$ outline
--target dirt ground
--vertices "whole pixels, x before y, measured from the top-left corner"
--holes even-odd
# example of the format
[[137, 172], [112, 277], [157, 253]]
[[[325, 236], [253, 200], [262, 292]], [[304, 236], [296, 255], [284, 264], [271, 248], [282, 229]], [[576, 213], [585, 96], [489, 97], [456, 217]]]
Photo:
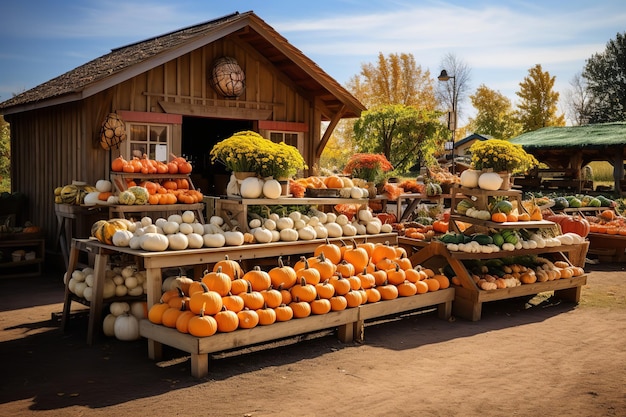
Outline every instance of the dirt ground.
[[148, 359], [146, 341], [124, 342], [102, 338], [93, 346], [86, 345], [86, 318], [76, 316], [65, 334], [51, 317], [62, 310], [63, 288], [60, 276], [0, 280], [0, 364], [3, 375], [0, 384], [0, 416], [109, 416], [113, 415], [188, 416], [541, 416], [626, 416], [626, 273], [624, 264], [587, 265], [588, 279], [578, 306], [546, 296], [486, 303], [481, 321], [439, 320], [434, 312], [408, 315], [390, 321], [371, 323], [365, 329], [365, 343], [341, 344], [332, 333], [266, 349], [212, 357], [208, 377], [200, 380], [190, 377], [190, 359], [178, 350], [165, 349], [165, 362], [155, 363]]

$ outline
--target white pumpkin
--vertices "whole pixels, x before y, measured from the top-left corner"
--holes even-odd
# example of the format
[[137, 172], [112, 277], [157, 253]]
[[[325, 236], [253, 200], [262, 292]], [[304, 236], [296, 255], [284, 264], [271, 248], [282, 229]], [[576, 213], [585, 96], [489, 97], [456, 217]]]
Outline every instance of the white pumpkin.
[[106, 299], [113, 297], [115, 294], [115, 286], [116, 286], [112, 278], [110, 279], [105, 279], [103, 289], [103, 298]]
[[127, 341], [133, 341], [139, 339], [139, 323], [137, 318], [127, 313], [117, 317], [115, 321], [114, 328], [114, 332], [115, 336], [118, 340]]
[[130, 304], [130, 313], [134, 316], [139, 320], [147, 318], [147, 311], [146, 302], [144, 301], [135, 301]]
[[294, 227], [294, 220], [290, 217], [281, 217], [276, 223], [277, 228], [278, 230], [289, 229], [293, 229]]
[[110, 192], [112, 189], [112, 185], [111, 181], [102, 179], [96, 182], [95, 187], [98, 192]]
[[281, 230], [280, 231], [280, 240], [283, 241], [294, 241], [298, 240], [299, 236], [298, 231], [292, 228], [286, 228]]
[[197, 249], [202, 248], [204, 244], [203, 235], [201, 234], [196, 233], [192, 233], [188, 235], [187, 234], [188, 244], [188, 248], [191, 249]]
[[313, 227], [316, 233], [317, 238], [322, 239], [324, 239], [328, 237], [328, 231], [324, 225], [320, 224], [313, 226]]
[[271, 199], [275, 199], [279, 198], [282, 193], [282, 187], [278, 180], [273, 179], [265, 181], [263, 185], [262, 192], [265, 197]]
[[92, 206], [96, 205], [100, 201], [99, 198], [100, 192], [98, 191], [94, 191], [96, 192], [91, 192], [86, 194], [83, 201], [84, 205], [88, 206]]
[[255, 229], [253, 234], [255, 239], [259, 243], [267, 243], [271, 242], [273, 238], [272, 233], [272, 231], [263, 227], [262, 227]]
[[193, 233], [193, 229], [194, 231], [192, 224], [183, 222], [179, 227], [179, 232], [186, 235]]
[[305, 226], [297, 230], [298, 235], [299, 239], [304, 240], [312, 240], [317, 238], [317, 234], [315, 230], [312, 226]]
[[242, 232], [238, 231], [225, 231], [224, 234], [225, 240], [225, 244], [229, 246], [239, 246], [243, 245], [244, 241], [244, 235]]
[[263, 182], [260, 178], [254, 177], [250, 177], [245, 179], [244, 179], [240, 185], [240, 193], [243, 198], [258, 198], [262, 195], [263, 191]]
[[168, 222], [175, 222], [179, 224], [183, 222], [182, 217], [181, 215], [177, 214], [171, 214], [167, 219]]
[[207, 247], [212, 247], [214, 248], [219, 247], [223, 247], [226, 243], [224, 234], [220, 233], [211, 233], [209, 234], [205, 234], [203, 237], [204, 246]]
[[347, 223], [347, 224], [341, 226], [343, 234], [343, 236], [354, 236], [357, 234], [357, 230], [351, 223]]
[[461, 186], [469, 188], [478, 188], [478, 182], [481, 172], [477, 170], [468, 169], [463, 171], [460, 175], [460, 182]]
[[499, 174], [495, 172], [486, 172], [482, 173], [478, 179], [478, 184], [479, 188], [486, 190], [494, 191], [499, 189], [503, 181]]
[[104, 318], [103, 323], [103, 332], [105, 336], [109, 337], [113, 337], [115, 336], [114, 329], [114, 325], [117, 317], [113, 314], [109, 314]]
[[130, 311], [130, 305], [128, 302], [118, 301], [116, 302], [112, 302], [109, 307], [110, 313], [117, 317], [121, 315]]
[[163, 231], [166, 235], [173, 234], [178, 232], [180, 228], [180, 223], [179, 223], [175, 221], [168, 221], [162, 227]]
[[332, 238], [336, 237], [340, 237], [343, 235], [343, 231], [342, 226], [341, 226], [337, 223], [331, 222], [333, 223], [327, 223], [325, 226], [327, 230], [327, 236]]
[[193, 223], [195, 220], [195, 214], [194, 212], [190, 210], [187, 210], [183, 212], [181, 216], [183, 222], [186, 223]]
[[140, 237], [140, 245], [143, 250], [149, 251], [153, 251], [158, 252], [167, 250], [169, 243], [167, 236], [157, 233], [146, 233]]
[[113, 245], [119, 247], [128, 247], [133, 236], [133, 235], [130, 231], [126, 230], [118, 230], [113, 234], [112, 241]]

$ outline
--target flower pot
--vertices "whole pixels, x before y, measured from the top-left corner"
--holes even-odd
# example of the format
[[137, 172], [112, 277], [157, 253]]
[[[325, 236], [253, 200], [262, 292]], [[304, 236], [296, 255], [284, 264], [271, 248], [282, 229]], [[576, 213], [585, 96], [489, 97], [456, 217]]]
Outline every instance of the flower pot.
[[282, 190], [281, 195], [282, 196], [288, 196], [290, 191], [289, 186], [289, 181], [288, 179], [286, 180], [280, 179], [278, 180], [281, 185]]
[[240, 182], [247, 178], [257, 176], [256, 172], [240, 171], [242, 172], [233, 172], [233, 175], [234, 173], [236, 179]]
[[507, 191], [511, 189], [512, 187], [511, 173], [506, 171], [501, 171], [503, 172], [498, 172], [503, 181], [499, 189], [501, 190], [505, 190]]

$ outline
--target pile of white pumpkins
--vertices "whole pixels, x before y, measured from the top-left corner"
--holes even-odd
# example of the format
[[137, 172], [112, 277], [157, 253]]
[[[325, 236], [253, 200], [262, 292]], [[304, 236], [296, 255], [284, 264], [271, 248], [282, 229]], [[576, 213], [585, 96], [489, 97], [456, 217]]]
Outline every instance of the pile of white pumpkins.
[[249, 223], [249, 232], [241, 232], [236, 225], [231, 229], [221, 216], [212, 216], [206, 224], [198, 222], [193, 211], [186, 211], [181, 214], [172, 214], [167, 219], [159, 218], [153, 221], [151, 217], [146, 216], [137, 222], [126, 221], [127, 230], [118, 230], [113, 234], [112, 241], [114, 246], [153, 251], [178, 250], [208, 248], [217, 248], [227, 246], [240, 246], [246, 243], [265, 243], [281, 241], [292, 241], [369, 235], [393, 232], [391, 225], [382, 223], [369, 209], [361, 209], [351, 221], [345, 214], [326, 213], [313, 209], [306, 215], [296, 211], [284, 216], [273, 213], [266, 218], [254, 218]]
[[[115, 337], [120, 340], [127, 341], [137, 340], [139, 336], [139, 320], [147, 317], [147, 306], [145, 301], [128, 302], [124, 301], [113, 301], [109, 307], [110, 313], [103, 319], [103, 332], [106, 336]], [[105, 278], [103, 286], [103, 299], [110, 299], [114, 297], [134, 296], [139, 297], [147, 293], [146, 271], [138, 271], [136, 265], [130, 265], [123, 267], [115, 267], [105, 270]], [[65, 274], [64, 282], [72, 293], [79, 297], [91, 302], [93, 298], [94, 269], [90, 267], [74, 270], [71, 275]]]
[[[109, 299], [114, 297], [133, 296], [140, 296], [147, 293], [146, 275], [145, 271], [138, 271], [135, 265], [124, 266], [105, 270], [105, 278], [103, 286], [103, 299]], [[91, 302], [93, 298], [94, 270], [90, 267], [74, 270], [71, 275], [65, 274], [64, 281], [70, 291], [77, 296]]]

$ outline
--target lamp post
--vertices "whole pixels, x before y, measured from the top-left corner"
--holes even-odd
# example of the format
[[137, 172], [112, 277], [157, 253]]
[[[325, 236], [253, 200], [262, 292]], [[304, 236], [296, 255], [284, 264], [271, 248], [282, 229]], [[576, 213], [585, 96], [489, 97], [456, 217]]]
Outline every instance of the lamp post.
[[447, 74], [447, 70], [443, 69], [437, 79], [440, 81], [446, 82], [451, 79], [453, 80], [452, 93], [452, 110], [448, 114], [448, 127], [452, 134], [452, 143], [449, 147], [451, 151], [452, 161], [452, 172], [454, 175], [455, 171], [454, 148], [455, 143], [456, 121], [457, 123], [456, 110], [457, 105], [456, 84], [456, 80], [455, 76], [451, 76]]

